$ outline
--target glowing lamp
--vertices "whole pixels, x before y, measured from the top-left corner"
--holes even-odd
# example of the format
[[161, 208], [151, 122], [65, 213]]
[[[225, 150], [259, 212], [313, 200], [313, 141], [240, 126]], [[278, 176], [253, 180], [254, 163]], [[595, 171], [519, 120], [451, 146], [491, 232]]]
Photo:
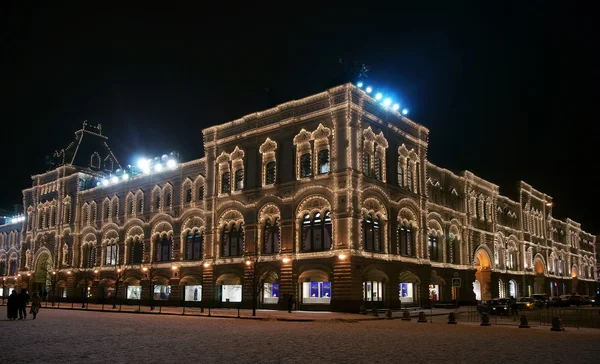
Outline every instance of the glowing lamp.
[[119, 182], [119, 180], [117, 176], [113, 176], [111, 179], [111, 181], [114, 185], [115, 184]]
[[95, 272], [97, 275], [98, 271], [99, 270], [94, 270], [94, 274]]
[[382, 99], [383, 95], [381, 93], [377, 93], [375, 96], [376, 100], [378, 100]]
[[148, 159], [142, 158], [138, 160], [137, 165], [141, 170], [144, 170], [149, 168], [150, 166], [150, 160]]
[[211, 265], [209, 263], [205, 263], [202, 265], [206, 268], [207, 268]]
[[338, 256], [340, 260], [344, 260], [346, 259], [346, 255], [342, 253], [343, 254], [339, 254], [339, 256]]
[[364, 87], [363, 86], [363, 82], [358, 81], [360, 82], [357, 83], [357, 87], [360, 88]]
[[147, 267], [143, 267], [142, 269], [145, 273], [148, 269]]
[[170, 268], [175, 271], [176, 269], [177, 271], [177, 266], [174, 266], [174, 265]]
[[122, 175], [122, 179], [124, 180], [128, 180], [129, 179], [129, 175], [126, 173]]
[[393, 108], [393, 110], [397, 111], [399, 108], [399, 104], [394, 104], [392, 108]]
[[409, 111], [407, 110], [409, 109], [403, 109], [402, 112], [403, 115], [407, 115]]
[[108, 181], [110, 180], [104, 179], [102, 181], [102, 185], [107, 186], [108, 186], [110, 182]]
[[389, 107], [391, 105], [392, 101], [390, 98], [386, 98], [383, 103], [385, 105], [383, 106]]
[[167, 162], [167, 166], [168, 168], [172, 168], [176, 167], [177, 164], [175, 160], [173, 159], [169, 159]]
[[282, 262], [286, 264], [290, 262], [290, 259], [286, 257], [285, 258], [284, 257], [282, 261], [284, 261]]
[[251, 265], [251, 261], [249, 260], [248, 260], [245, 262], [247, 266], [250, 266]]
[[366, 91], [367, 93], [371, 93], [372, 92], [372, 88], [370, 87], [366, 87]]
[[71, 273], [71, 271], [67, 271], [67, 274], [70, 275]]
[[158, 163], [155, 166], [155, 170], [157, 171], [161, 171], [163, 168], [162, 164]]

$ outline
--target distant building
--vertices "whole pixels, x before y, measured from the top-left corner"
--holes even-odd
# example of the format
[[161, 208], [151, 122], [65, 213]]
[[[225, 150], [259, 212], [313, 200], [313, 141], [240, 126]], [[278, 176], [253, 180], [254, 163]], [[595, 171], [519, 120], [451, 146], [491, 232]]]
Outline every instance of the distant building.
[[570, 219], [558, 220], [552, 216], [552, 198], [522, 181], [517, 186], [517, 200], [499, 194], [499, 187], [467, 171], [457, 175], [427, 161], [429, 130], [376, 101], [360, 88], [347, 84], [204, 130], [203, 137], [190, 136], [190, 142], [204, 148], [204, 158], [182, 163], [159, 161], [141, 167], [143, 173], [126, 179], [100, 128], [84, 124], [71, 145], [55, 154], [53, 170], [32, 176], [32, 187], [23, 190], [25, 222], [0, 226], [0, 272], [7, 287], [29, 285], [33, 290], [54, 290], [57, 296], [73, 299], [86, 295], [97, 298], [115, 296], [133, 301], [155, 299], [178, 305], [183, 300], [214, 306], [251, 305], [254, 277], [270, 272], [268, 280], [261, 281], [260, 306], [275, 308], [293, 294], [300, 309], [357, 311], [362, 304], [390, 307], [482, 299], [544, 293], [554, 296], [571, 292], [592, 293], [596, 276], [595, 238]]

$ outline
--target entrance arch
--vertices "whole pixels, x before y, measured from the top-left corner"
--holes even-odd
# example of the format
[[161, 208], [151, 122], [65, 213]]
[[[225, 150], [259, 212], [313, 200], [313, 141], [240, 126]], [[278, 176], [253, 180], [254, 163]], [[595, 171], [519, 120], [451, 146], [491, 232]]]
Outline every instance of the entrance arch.
[[477, 298], [478, 296], [480, 300], [492, 300], [490, 283], [491, 281], [491, 263], [490, 256], [486, 250], [480, 248], [476, 253], [474, 263], [476, 270], [475, 276], [476, 280], [473, 285], [473, 290]]
[[39, 293], [41, 297], [44, 297], [44, 292], [51, 289], [50, 277], [52, 270], [52, 259], [49, 253], [43, 251], [37, 258], [35, 266], [35, 270], [32, 279], [32, 283], [30, 289], [30, 293], [37, 292]]
[[541, 294], [545, 293], [545, 279], [544, 275], [545, 269], [545, 265], [542, 257], [538, 254], [535, 259], [534, 264], [534, 271], [535, 275], [534, 280], [534, 294]]
[[412, 272], [404, 270], [400, 273], [398, 277], [399, 287], [399, 298], [402, 305], [420, 305], [420, 298], [419, 294], [420, 290], [420, 280], [418, 276]]

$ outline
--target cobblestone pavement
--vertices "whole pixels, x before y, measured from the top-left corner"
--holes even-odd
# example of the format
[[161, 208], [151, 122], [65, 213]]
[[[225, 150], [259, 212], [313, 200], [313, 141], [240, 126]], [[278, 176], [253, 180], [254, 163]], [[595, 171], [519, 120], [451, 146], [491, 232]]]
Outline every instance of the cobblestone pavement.
[[446, 324], [441, 320], [434, 319], [434, 323], [417, 323], [416, 321], [386, 320], [354, 322], [334, 319], [309, 322], [259, 321], [174, 315], [112, 314], [90, 311], [42, 309], [36, 320], [6, 321], [6, 307], [0, 307], [0, 347], [2, 363], [169, 363], [195, 362], [210, 363], [234, 362], [239, 363], [308, 363], [312, 362], [333, 363], [343, 362], [362, 363], [462, 363], [467, 362], [504, 363], [510, 362], [581, 363], [597, 362], [600, 357], [600, 329], [586, 329], [551, 332], [547, 326], [538, 326], [527, 329], [505, 326], [482, 327], [475, 323]]

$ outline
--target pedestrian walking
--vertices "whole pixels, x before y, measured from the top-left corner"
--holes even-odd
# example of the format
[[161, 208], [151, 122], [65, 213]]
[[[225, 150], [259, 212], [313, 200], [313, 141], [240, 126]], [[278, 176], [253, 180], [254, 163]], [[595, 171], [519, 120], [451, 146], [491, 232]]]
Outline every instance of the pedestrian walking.
[[293, 308], [294, 300], [293, 294], [290, 294], [288, 298], [287, 307], [288, 305], [288, 313], [291, 313]]
[[510, 296], [510, 304], [511, 310], [513, 315], [518, 315], [518, 308], [516, 299], [512, 296]]
[[19, 320], [25, 320], [27, 315], [27, 311], [26, 310], [30, 297], [25, 288], [23, 288], [19, 294], [18, 297], [18, 302]]
[[10, 320], [15, 320], [17, 319], [18, 311], [18, 301], [19, 299], [15, 290], [13, 290], [8, 299], [7, 306], [7, 318]]
[[33, 316], [33, 319], [36, 319], [36, 317], [41, 307], [42, 300], [38, 293], [34, 293], [32, 296], [31, 301], [31, 307], [30, 312]]

